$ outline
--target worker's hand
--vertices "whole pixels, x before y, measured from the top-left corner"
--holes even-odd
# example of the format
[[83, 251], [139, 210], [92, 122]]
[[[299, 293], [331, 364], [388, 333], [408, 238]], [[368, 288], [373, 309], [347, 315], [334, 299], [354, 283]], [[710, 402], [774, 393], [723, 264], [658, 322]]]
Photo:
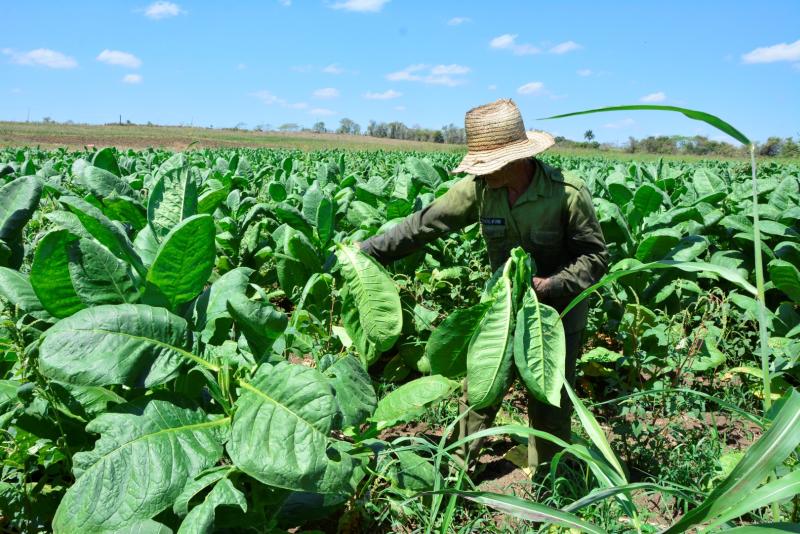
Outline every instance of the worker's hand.
[[541, 300], [547, 299], [549, 295], [550, 287], [550, 279], [536, 276], [534, 276], [532, 281], [535, 292], [538, 298]]

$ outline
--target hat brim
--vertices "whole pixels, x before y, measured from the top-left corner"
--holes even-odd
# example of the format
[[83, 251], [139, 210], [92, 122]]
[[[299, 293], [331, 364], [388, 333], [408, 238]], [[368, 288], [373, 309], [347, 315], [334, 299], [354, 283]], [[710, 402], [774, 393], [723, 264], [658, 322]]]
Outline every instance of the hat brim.
[[450, 172], [453, 174], [465, 172], [469, 174], [484, 175], [494, 172], [511, 162], [522, 158], [531, 157], [544, 151], [555, 144], [553, 136], [545, 132], [535, 131], [527, 131], [527, 139], [514, 142], [492, 150], [468, 152], [457, 167]]

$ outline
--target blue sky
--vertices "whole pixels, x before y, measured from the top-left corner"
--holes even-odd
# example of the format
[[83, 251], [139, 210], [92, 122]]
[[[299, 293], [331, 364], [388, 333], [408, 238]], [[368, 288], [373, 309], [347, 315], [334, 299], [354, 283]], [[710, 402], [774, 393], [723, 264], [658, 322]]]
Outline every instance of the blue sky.
[[129, 1], [39, 2], [31, 1], [0, 4], [4, 30], [0, 36], [0, 120], [43, 119], [95, 123], [115, 121], [120, 114], [133, 122], [222, 126], [295, 123], [308, 126], [321, 119], [330, 128], [347, 116], [364, 126], [371, 119], [437, 128], [449, 123], [462, 124], [467, 109], [500, 98], [513, 98], [520, 106], [528, 129], [539, 128], [575, 139], [591, 128], [600, 141], [623, 142], [631, 135], [696, 134], [731, 140], [706, 126], [677, 115], [648, 112], [621, 112], [541, 122], [538, 117], [601, 106], [650, 102], [700, 109], [723, 117], [752, 138], [762, 140], [771, 135], [800, 137], [800, 2], [790, 0], [753, 3], [722, 1], [661, 2], [525, 1], [292, 0], [175, 2]]

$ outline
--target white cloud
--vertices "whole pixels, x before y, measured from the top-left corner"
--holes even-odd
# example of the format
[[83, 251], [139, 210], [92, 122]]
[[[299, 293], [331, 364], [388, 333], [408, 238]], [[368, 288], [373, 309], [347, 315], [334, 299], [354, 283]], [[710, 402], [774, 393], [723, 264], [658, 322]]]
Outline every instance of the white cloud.
[[247, 65], [244, 63], [240, 63], [236, 65], [237, 70], [243, 70], [247, 69]]
[[427, 65], [423, 64], [415, 64], [407, 67], [403, 70], [387, 74], [386, 79], [394, 81], [420, 81], [423, 77], [413, 73], [423, 70], [427, 68]]
[[156, 1], [148, 6], [145, 10], [144, 15], [152, 19], [157, 20], [177, 16], [186, 12], [176, 4], [168, 1]]
[[249, 95], [260, 100], [266, 105], [278, 105], [286, 108], [295, 109], [308, 109], [308, 104], [304, 102], [289, 103], [286, 99], [277, 96], [267, 90], [260, 90], [250, 93]]
[[142, 76], [138, 74], [127, 74], [122, 78], [122, 82], [128, 84], [141, 84], [143, 80]]
[[640, 102], [647, 103], [656, 103], [663, 102], [666, 98], [666, 94], [660, 91], [659, 92], [651, 93], [644, 96], [640, 98]]
[[471, 19], [467, 17], [453, 17], [446, 23], [451, 26], [456, 26], [469, 22], [471, 22]]
[[554, 54], [562, 54], [577, 50], [582, 48], [582, 46], [575, 42], [570, 40], [551, 47], [548, 51]]
[[502, 49], [511, 47], [514, 43], [514, 42], [518, 34], [504, 34], [494, 38], [490, 42], [490, 47], [495, 48]]
[[331, 7], [334, 9], [339, 9], [356, 12], [379, 12], [387, 2], [391, 0], [346, 0], [344, 1], [335, 3]]
[[386, 79], [393, 81], [415, 81], [433, 85], [458, 86], [466, 82], [463, 78], [458, 77], [470, 72], [471, 68], [464, 66], [455, 64], [445, 65], [441, 64], [430, 67], [424, 64], [415, 64], [407, 67], [403, 70], [387, 74]]
[[18, 52], [12, 49], [6, 48], [2, 49], [2, 54], [10, 56], [11, 62], [20, 65], [37, 65], [55, 69], [69, 69], [77, 67], [78, 63], [75, 59], [60, 52], [49, 49], [42, 48], [36, 49], [26, 52]]
[[252, 93], [249, 95], [257, 98], [267, 105], [278, 104], [286, 104], [285, 100], [278, 97], [270, 92], [266, 90], [261, 90]]
[[334, 115], [338, 112], [328, 109], [324, 108], [314, 108], [308, 111], [309, 115], [320, 116], [327, 116]]
[[336, 75], [341, 74], [345, 72], [338, 64], [334, 63], [327, 66], [322, 69], [322, 72]]
[[397, 106], [396, 106], [393, 108], [397, 111], [405, 111], [406, 109], [406, 107], [401, 105]]
[[308, 73], [312, 71], [314, 67], [312, 66], [314, 65], [296, 65], [298, 66], [294, 66], [290, 67], [290, 70], [300, 73]]
[[542, 94], [543, 92], [544, 86], [543, 82], [530, 82], [523, 85], [518, 88], [517, 91], [520, 94], [526, 95], [533, 94]]
[[403, 95], [401, 94], [403, 93], [390, 89], [381, 93], [375, 92], [368, 92], [364, 94], [364, 98], [375, 100], [387, 100], [397, 98]]
[[470, 68], [465, 66], [454, 64], [448, 65], [437, 65], [431, 68], [431, 74], [436, 75], [456, 75], [465, 74], [469, 72]]
[[340, 92], [336, 88], [328, 87], [324, 88], [318, 89], [313, 92], [313, 97], [321, 99], [328, 99], [340, 97]]
[[630, 118], [626, 118], [615, 122], [609, 123], [604, 124], [603, 127], [611, 129], [619, 129], [629, 127], [635, 124], [634, 120]]
[[23, 92], [21, 88], [13, 88], [8, 91], [12, 94], [22, 94]]
[[284, 6], [285, 7], [290, 7], [292, 4], [292, 0], [278, 0], [280, 4]]
[[800, 39], [792, 43], [782, 43], [766, 47], [757, 48], [747, 53], [742, 55], [742, 61], [749, 64], [762, 63], [768, 63], [784, 61], [793, 62], [800, 61]]
[[582, 77], [586, 77], [591, 76], [593, 72], [592, 71], [591, 69], [579, 69], [577, 72], [578, 75]]
[[516, 43], [517, 34], [504, 34], [492, 39], [489, 44], [491, 48], [500, 49], [507, 49], [512, 51], [516, 55], [533, 55], [542, 52], [539, 48], [527, 43], [520, 44]]
[[497, 89], [497, 86], [494, 84], [490, 84], [487, 88], [488, 90], [493, 91]]
[[97, 56], [96, 60], [111, 65], [116, 65], [134, 69], [141, 67], [142, 62], [139, 58], [132, 54], [125, 52], [105, 49]]

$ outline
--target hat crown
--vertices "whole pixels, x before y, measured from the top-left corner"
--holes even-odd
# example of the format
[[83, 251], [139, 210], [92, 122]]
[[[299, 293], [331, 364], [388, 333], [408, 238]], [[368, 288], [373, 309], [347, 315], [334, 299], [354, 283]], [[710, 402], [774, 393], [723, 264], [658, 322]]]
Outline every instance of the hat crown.
[[503, 99], [471, 109], [466, 113], [465, 122], [465, 128], [469, 152], [480, 152], [493, 150], [515, 142], [526, 140], [527, 138], [521, 113], [515, 103], [510, 99]]

